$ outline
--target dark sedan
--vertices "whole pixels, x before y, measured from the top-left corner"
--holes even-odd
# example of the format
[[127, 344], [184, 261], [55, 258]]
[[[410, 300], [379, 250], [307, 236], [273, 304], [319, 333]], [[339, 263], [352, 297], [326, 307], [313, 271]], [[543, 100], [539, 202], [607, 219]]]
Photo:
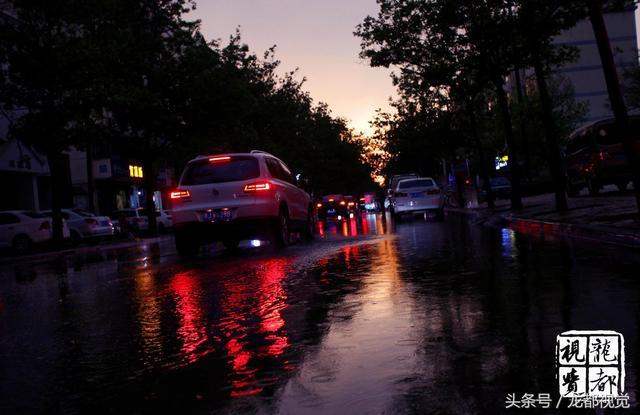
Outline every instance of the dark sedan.
[[336, 194], [334, 195], [328, 195], [322, 198], [322, 200], [316, 204], [318, 219], [334, 219], [341, 220], [349, 217], [349, 207], [347, 201], [343, 195]]

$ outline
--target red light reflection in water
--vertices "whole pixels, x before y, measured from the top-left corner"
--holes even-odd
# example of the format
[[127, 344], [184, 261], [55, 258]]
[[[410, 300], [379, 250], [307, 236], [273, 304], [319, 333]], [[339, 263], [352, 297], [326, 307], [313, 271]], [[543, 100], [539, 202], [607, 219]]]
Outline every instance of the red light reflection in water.
[[[290, 346], [281, 312], [287, 307], [287, 298], [282, 283], [291, 260], [280, 258], [256, 262], [255, 270], [256, 274], [250, 278], [250, 286], [246, 286], [246, 282], [231, 281], [225, 284], [224, 291], [228, 294], [223, 297], [221, 306], [225, 316], [221, 322], [221, 329], [227, 341], [226, 347], [231, 363], [230, 381], [232, 388], [230, 397], [243, 397], [260, 393], [263, 389], [258, 383], [256, 376], [258, 369], [252, 365], [252, 360], [259, 358], [277, 358]], [[251, 348], [246, 338], [254, 331], [256, 317], [258, 318], [257, 333], [263, 337], [265, 345], [256, 350]]]
[[324, 238], [325, 236], [325, 232], [324, 228], [325, 226], [323, 221], [319, 221], [317, 222], [318, 228], [318, 233], [321, 238]]
[[181, 273], [176, 273], [170, 283], [170, 287], [176, 299], [176, 311], [179, 317], [179, 326], [177, 333], [183, 344], [181, 351], [188, 363], [192, 363], [211, 352], [211, 348], [204, 349], [200, 347], [207, 342], [208, 338], [206, 331], [206, 319], [201, 305], [199, 296], [202, 290], [193, 271], [188, 271]]
[[358, 235], [357, 224], [357, 220], [354, 218], [350, 220], [350, 227], [351, 235], [354, 236]]
[[362, 221], [362, 231], [363, 235], [368, 235], [369, 233], [369, 220], [367, 216], [365, 216]]

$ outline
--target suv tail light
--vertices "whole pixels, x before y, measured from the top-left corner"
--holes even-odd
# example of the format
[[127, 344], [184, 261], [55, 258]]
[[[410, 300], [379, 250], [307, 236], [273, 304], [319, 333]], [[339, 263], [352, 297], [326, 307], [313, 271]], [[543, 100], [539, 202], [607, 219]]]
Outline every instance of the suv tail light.
[[436, 188], [437, 189], [431, 189], [426, 192], [429, 196], [430, 195], [440, 194], [440, 189]]
[[408, 195], [407, 193], [399, 192], [395, 192], [394, 195], [396, 197], [407, 197]]
[[191, 197], [191, 196], [190, 192], [185, 190], [176, 190], [170, 192], [170, 200], [187, 199]]
[[266, 191], [270, 190], [272, 186], [271, 183], [267, 182], [255, 182], [257, 183], [249, 184], [245, 185], [244, 190], [244, 192], [259, 192]]
[[51, 228], [50, 222], [48, 221], [44, 221], [46, 222], [42, 222], [39, 229], [42, 230], [50, 230]]
[[320, 208], [324, 205], [321, 203], [317, 203], [316, 207], [319, 208]]
[[95, 226], [98, 224], [97, 220], [92, 218], [85, 218], [85, 221], [88, 225]]
[[344, 201], [340, 201], [340, 205], [343, 206], [347, 203]]

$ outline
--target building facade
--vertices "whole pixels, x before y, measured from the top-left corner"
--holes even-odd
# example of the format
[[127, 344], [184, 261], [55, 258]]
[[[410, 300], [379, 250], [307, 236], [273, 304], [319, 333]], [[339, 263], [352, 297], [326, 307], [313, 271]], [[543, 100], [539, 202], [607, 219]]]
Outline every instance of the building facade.
[[[584, 123], [612, 116], [603, 72], [599, 53], [590, 20], [583, 20], [571, 29], [566, 31], [555, 39], [555, 44], [575, 47], [580, 51], [577, 61], [569, 63], [557, 69], [558, 74], [568, 79], [574, 87], [576, 101], [586, 103], [587, 112]], [[638, 45], [635, 14], [635, 8], [628, 8], [622, 11], [606, 13], [604, 17], [620, 80], [624, 83], [625, 70], [638, 66], [637, 49]]]

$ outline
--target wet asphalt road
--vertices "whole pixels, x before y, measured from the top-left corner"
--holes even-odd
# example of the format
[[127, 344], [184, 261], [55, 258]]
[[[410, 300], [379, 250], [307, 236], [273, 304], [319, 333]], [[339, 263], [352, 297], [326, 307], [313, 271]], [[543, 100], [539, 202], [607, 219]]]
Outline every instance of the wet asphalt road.
[[626, 388], [635, 409], [640, 357], [638, 334], [640, 326], [639, 252], [538, 237], [536, 229], [506, 229], [475, 226], [455, 216], [438, 223], [419, 219], [395, 224], [371, 214], [360, 221], [324, 225], [314, 243], [298, 243], [278, 253], [268, 248], [244, 249], [234, 255], [212, 248], [196, 260], [180, 261], [169, 238], [131, 248], [90, 247], [79, 254], [0, 262], [0, 414], [59, 413], [278, 413], [289, 414], [312, 413], [498, 413], [504, 411], [507, 393], [557, 393], [554, 363], [555, 335], [570, 329], [603, 329], [621, 331], [626, 341]]

